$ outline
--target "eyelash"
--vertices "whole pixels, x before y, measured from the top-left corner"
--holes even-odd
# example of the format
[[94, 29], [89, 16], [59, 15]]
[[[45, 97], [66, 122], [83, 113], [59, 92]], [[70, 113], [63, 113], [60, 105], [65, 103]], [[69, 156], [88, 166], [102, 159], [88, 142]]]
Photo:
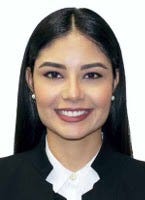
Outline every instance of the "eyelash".
[[[60, 73], [59, 73], [55, 71], [51, 71], [46, 73], [43, 75], [50, 79], [59, 79], [63, 78]], [[59, 77], [56, 76], [60, 75], [59, 76]]]
[[[55, 71], [52, 71], [45, 73], [44, 76], [50, 79], [63, 79], [63, 76], [58, 72]], [[88, 72], [88, 73], [84, 75], [84, 77], [86, 76], [88, 77], [84, 79], [97, 79], [102, 77], [102, 75], [98, 73], [94, 72]]]
[[84, 75], [89, 77], [85, 78], [87, 79], [97, 79], [102, 77], [102, 75], [98, 73], [94, 72], [90, 72]]

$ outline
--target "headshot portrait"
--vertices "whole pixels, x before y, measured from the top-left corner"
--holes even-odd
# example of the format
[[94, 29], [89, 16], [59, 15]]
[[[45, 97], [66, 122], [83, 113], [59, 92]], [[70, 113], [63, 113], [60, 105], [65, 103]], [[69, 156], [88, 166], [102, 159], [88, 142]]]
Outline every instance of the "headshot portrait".
[[[132, 133], [130, 123], [132, 116], [128, 111], [128, 98], [127, 73], [121, 43], [113, 29], [108, 20], [97, 11], [97, 3], [94, 9], [83, 5], [81, 6], [64, 6], [54, 9], [42, 18], [35, 21], [35, 26], [31, 32], [23, 50], [23, 55], [17, 76], [17, 86], [15, 118], [13, 138], [13, 151], [11, 155], [1, 156], [0, 161], [0, 200], [30, 200], [34, 199], [39, 200], [52, 200], [57, 199], [66, 200], [129, 200], [145, 200], [145, 161], [134, 156], [134, 147], [132, 141]], [[10, 96], [13, 91], [9, 91]]]

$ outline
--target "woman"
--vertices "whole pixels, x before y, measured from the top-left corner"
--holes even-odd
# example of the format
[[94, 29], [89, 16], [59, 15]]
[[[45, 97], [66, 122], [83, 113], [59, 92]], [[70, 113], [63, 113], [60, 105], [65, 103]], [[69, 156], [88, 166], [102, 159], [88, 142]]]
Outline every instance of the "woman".
[[57, 11], [48, 16], [40, 22], [32, 34], [26, 48], [22, 64], [19, 87], [16, 127], [15, 140], [15, 155], [0, 160], [0, 189], [1, 199], [27, 200], [32, 199], [38, 200], [59, 199], [78, 200], [82, 199], [117, 200], [127, 199], [140, 200], [145, 199], [144, 184], [145, 186], [145, 163], [132, 158], [132, 153], [126, 104], [126, 97], [125, 78], [123, 62], [120, 48], [117, 39], [108, 24], [97, 14], [92, 11], [87, 9], [66, 8]]

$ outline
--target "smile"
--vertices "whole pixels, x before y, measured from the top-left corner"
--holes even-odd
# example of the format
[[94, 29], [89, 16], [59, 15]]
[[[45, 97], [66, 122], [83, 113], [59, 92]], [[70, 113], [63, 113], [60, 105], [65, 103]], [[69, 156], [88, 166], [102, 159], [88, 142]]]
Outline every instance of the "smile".
[[62, 115], [63, 115], [71, 117], [74, 117], [83, 115], [87, 113], [87, 111], [67, 111], [63, 110], [61, 111]]
[[92, 109], [57, 109], [55, 110], [60, 119], [67, 122], [78, 122], [83, 120], [87, 118], [88, 116], [92, 111]]

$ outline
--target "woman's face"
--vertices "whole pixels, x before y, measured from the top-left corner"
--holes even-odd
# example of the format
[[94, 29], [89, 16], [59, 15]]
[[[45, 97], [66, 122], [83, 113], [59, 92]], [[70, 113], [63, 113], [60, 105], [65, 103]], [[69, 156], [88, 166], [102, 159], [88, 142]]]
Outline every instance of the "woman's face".
[[77, 32], [73, 32], [68, 35], [61, 38], [57, 39], [50, 45], [41, 50], [35, 62], [33, 75], [33, 77], [29, 68], [26, 69], [26, 78], [29, 86], [35, 94], [36, 98], [36, 103], [39, 115], [42, 122], [47, 127], [47, 133], [56, 135], [64, 139], [75, 140], [81, 139], [93, 133], [101, 133], [101, 128], [105, 122], [108, 116], [110, 108], [112, 94], [118, 82], [118, 73], [115, 80], [113, 79], [112, 68], [110, 61], [100, 49], [91, 41], [84, 36]]

